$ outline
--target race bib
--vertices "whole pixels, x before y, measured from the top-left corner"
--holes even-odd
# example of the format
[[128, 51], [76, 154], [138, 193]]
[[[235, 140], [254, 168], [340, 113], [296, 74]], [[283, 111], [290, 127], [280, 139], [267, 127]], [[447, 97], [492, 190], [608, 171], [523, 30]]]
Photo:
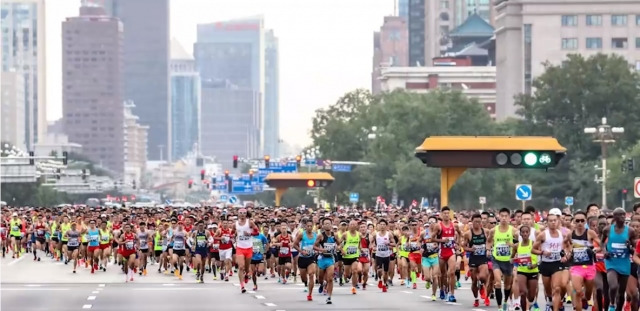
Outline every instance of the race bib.
[[69, 238], [68, 242], [68, 246], [75, 247], [79, 246], [79, 242], [78, 238]]
[[486, 245], [484, 244], [480, 244], [482, 245], [477, 245], [473, 246], [475, 247], [473, 254], [474, 255], [479, 255], [483, 256], [486, 255]]
[[337, 243], [324, 243], [324, 250], [328, 252], [333, 252], [335, 250], [336, 244]]
[[125, 246], [125, 248], [130, 250], [134, 248], [134, 242], [132, 241], [126, 241]]
[[500, 245], [496, 245], [496, 252], [497, 256], [510, 256], [511, 254], [511, 248], [509, 245], [505, 244], [498, 244]]
[[182, 250], [180, 249], [184, 248], [184, 241], [174, 241], [174, 243], [173, 248], [175, 249]]
[[230, 239], [229, 237], [225, 236], [223, 236], [221, 240], [223, 244], [229, 243]]
[[559, 261], [561, 258], [561, 252], [558, 250], [554, 250], [553, 252], [552, 250], [549, 256], [545, 256], [545, 258], [551, 261]]
[[97, 235], [91, 235], [90, 237], [90, 241], [93, 242], [99, 241], [99, 236]]
[[573, 248], [573, 261], [576, 262], [586, 262], [590, 261], [590, 257], [588, 251], [589, 250], [585, 247], [574, 248], [576, 247]]
[[286, 255], [289, 254], [289, 248], [287, 247], [281, 247], [280, 250], [280, 254]]
[[38, 231], [37, 229], [37, 235], [44, 235], [44, 230], [39, 229]]
[[251, 236], [244, 235], [240, 235], [238, 238], [239, 241], [246, 241], [252, 238]]
[[522, 254], [517, 256], [519, 257], [515, 258], [517, 259], [517, 263], [521, 265], [527, 265], [532, 262], [531, 260], [531, 256], [528, 254]]
[[12, 226], [11, 229], [13, 231], [18, 231], [19, 229], [19, 227], [17, 226]]
[[452, 237], [448, 237], [446, 242], [443, 243], [443, 247], [446, 248], [453, 248], [454, 246], [454, 238]]
[[198, 239], [197, 242], [197, 247], [205, 247], [207, 242], [205, 241], [207, 240], [202, 239]]
[[357, 254], [358, 248], [357, 246], [348, 246], [346, 252], [347, 255], [353, 255]]
[[312, 255], [314, 251], [313, 246], [311, 245], [307, 245], [309, 246], [305, 246], [301, 249], [307, 253], [307, 255]]
[[103, 236], [102, 235], [101, 240], [107, 242], [105, 241], [109, 241], [109, 236]]
[[364, 247], [361, 251], [361, 257], [369, 257], [369, 249], [365, 248]]

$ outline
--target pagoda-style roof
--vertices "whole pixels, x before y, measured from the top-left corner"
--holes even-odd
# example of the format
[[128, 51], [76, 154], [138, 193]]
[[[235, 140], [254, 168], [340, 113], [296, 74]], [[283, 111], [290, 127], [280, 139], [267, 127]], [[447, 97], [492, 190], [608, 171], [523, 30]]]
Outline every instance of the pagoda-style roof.
[[451, 37], [489, 37], [493, 36], [495, 30], [493, 26], [486, 21], [480, 16], [476, 13], [469, 16], [464, 22], [450, 32], [449, 35]]

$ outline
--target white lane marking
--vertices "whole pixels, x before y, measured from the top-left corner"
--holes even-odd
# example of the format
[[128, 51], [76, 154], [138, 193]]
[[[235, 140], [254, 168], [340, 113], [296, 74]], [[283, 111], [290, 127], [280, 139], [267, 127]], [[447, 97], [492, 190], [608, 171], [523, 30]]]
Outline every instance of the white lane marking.
[[23, 257], [18, 258], [7, 264], [9, 266], [13, 265], [23, 260], [26, 256], [21, 256]]
[[100, 284], [97, 286], [101, 287], [105, 287], [107, 285], [103, 284]]
[[238, 287], [241, 286], [237, 283], [233, 283], [234, 286]]
[[96, 296], [90, 296], [86, 299], [89, 300], [95, 300], [96, 298]]
[[40, 287], [43, 285], [39, 284], [28, 284], [23, 286], [27, 287]]
[[[295, 285], [299, 286], [304, 286], [304, 284], [302, 283], [299, 283]], [[277, 311], [277, 310], [276, 309], [276, 311]]]
[[165, 286], [173, 286], [176, 284], [172, 283], [166, 283], [161, 285]]
[[193, 290], [210, 290], [210, 288], [200, 287], [185, 287], [165, 288], [152, 287], [150, 288], [132, 288], [132, 290], [137, 291], [174, 291]]
[[66, 291], [71, 290], [68, 288], [0, 288], [0, 291]]
[[278, 310], [274, 310], [277, 311], [287, 311], [285, 310], [281, 309], [283, 310], [280, 309]]
[[104, 290], [104, 288], [98, 288], [95, 290], [100, 291]]
[[419, 296], [426, 299], [431, 299], [431, 297], [427, 296]]
[[272, 303], [264, 303], [265, 305], [269, 307], [273, 307], [278, 306], [276, 304]]
[[453, 305], [460, 305], [460, 303], [454, 302], [446, 302], [446, 304]]
[[254, 294], [257, 292], [253, 291], [246, 291], [250, 294]]
[[258, 299], [263, 300], [261, 299], [266, 299], [266, 297], [259, 295], [255, 295], [255, 298]]
[[90, 304], [86, 304], [81, 307], [84, 309], [89, 309], [93, 306]]
[[485, 311], [487, 310], [481, 309], [472, 309], [472, 311]]
[[412, 294], [412, 292], [410, 291], [401, 291], [404, 293], [408, 294]]

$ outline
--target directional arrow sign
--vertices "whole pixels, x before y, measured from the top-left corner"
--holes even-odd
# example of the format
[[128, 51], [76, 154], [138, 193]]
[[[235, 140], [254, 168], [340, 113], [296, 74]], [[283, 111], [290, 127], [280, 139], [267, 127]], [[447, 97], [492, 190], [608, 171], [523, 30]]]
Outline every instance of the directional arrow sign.
[[517, 184], [515, 190], [515, 196], [517, 200], [524, 201], [528, 201], [532, 199], [532, 186], [529, 184]]
[[228, 200], [229, 205], [230, 204], [234, 204], [238, 202], [238, 198], [235, 196], [230, 196]]
[[574, 203], [574, 198], [572, 196], [569, 196], [565, 197], [565, 205], [570, 206], [572, 206]]
[[359, 201], [359, 193], [350, 193], [349, 199], [351, 201], [349, 202], [356, 203]]

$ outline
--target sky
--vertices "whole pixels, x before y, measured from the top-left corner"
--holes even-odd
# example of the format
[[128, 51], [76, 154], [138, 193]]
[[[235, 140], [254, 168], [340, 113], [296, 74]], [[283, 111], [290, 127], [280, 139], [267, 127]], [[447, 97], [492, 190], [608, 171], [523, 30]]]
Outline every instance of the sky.
[[[310, 143], [309, 133], [315, 110], [334, 104], [341, 95], [357, 88], [370, 89], [373, 51], [373, 32], [378, 30], [383, 22], [383, 17], [394, 13], [394, 0], [176, 0], [171, 0], [171, 36], [175, 38], [192, 54], [197, 24], [258, 15], [264, 15], [266, 28], [273, 29], [280, 42], [280, 138], [290, 144], [305, 146]], [[66, 17], [77, 16], [80, 0], [46, 0], [47, 52], [47, 118], [51, 121], [62, 117], [61, 24]]]

